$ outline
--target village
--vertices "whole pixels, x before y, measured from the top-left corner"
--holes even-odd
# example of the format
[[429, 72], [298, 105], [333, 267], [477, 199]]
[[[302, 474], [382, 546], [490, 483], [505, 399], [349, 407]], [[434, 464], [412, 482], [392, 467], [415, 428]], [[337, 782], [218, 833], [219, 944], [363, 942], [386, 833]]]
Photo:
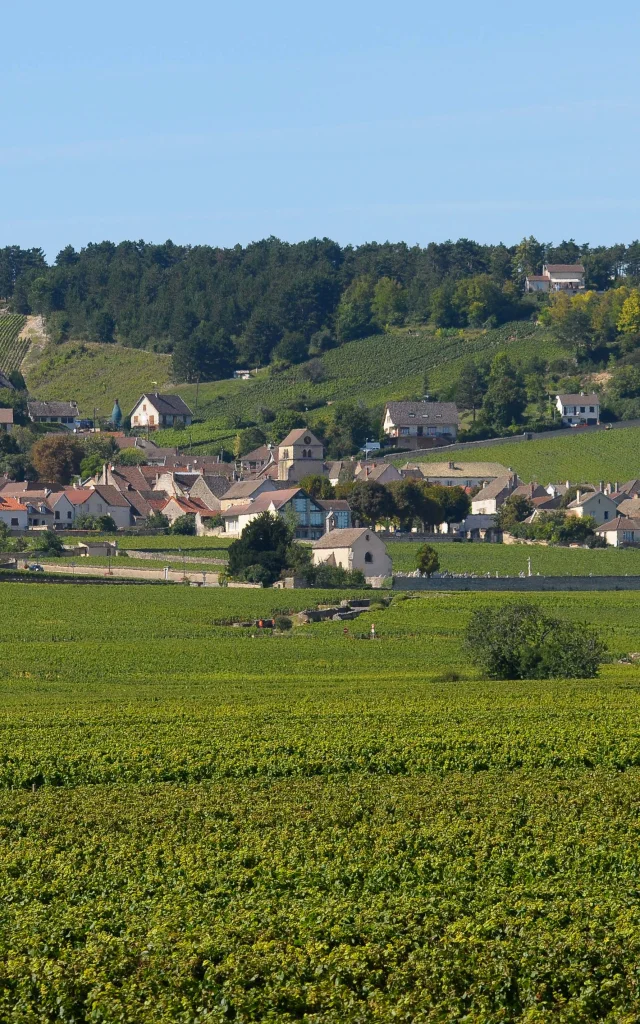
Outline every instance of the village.
[[[630, 547], [640, 543], [640, 480], [584, 482], [578, 480], [523, 482], [509, 466], [462, 457], [433, 462], [430, 452], [455, 443], [459, 422], [456, 404], [431, 401], [386, 403], [382, 426], [385, 449], [406, 454], [391, 459], [377, 455], [380, 444], [368, 444], [359, 456], [329, 462], [323, 444], [309, 427], [294, 428], [275, 445], [263, 445], [230, 462], [213, 455], [199, 455], [156, 445], [152, 436], [159, 429], [192, 423], [193, 413], [179, 395], [152, 393], [143, 394], [129, 415], [130, 430], [122, 430], [123, 413], [116, 399], [110, 425], [101, 435], [112, 439], [115, 455], [90, 475], [67, 484], [44, 480], [0, 480], [0, 521], [7, 537], [22, 538], [45, 533], [60, 534], [67, 554], [116, 557], [119, 551], [118, 536], [167, 531], [234, 541], [242, 538], [249, 524], [266, 515], [289, 523], [294, 540], [311, 546], [311, 563], [359, 572], [370, 585], [386, 586], [394, 574], [387, 545], [401, 539], [433, 543], [455, 542]], [[92, 436], [94, 426], [80, 419], [76, 403], [33, 401], [28, 402], [29, 419], [63, 435]], [[600, 398], [593, 394], [557, 394], [556, 409], [564, 425], [575, 429], [599, 424]], [[12, 431], [11, 410], [5, 410], [1, 430]], [[289, 586], [305, 584], [292, 573], [281, 573]], [[130, 465], [120, 453], [135, 453]], [[30, 565], [28, 552], [21, 564]]]

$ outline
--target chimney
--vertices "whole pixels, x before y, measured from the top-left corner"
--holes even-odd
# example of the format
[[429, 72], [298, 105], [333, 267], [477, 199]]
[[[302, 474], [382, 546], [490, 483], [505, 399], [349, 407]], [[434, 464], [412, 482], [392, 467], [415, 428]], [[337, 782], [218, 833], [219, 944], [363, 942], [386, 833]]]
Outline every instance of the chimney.
[[615, 488], [615, 492], [617, 493], [619, 489], [619, 482], [617, 481], [615, 481], [614, 488]]
[[599, 484], [599, 489], [600, 493], [604, 493], [604, 481], [600, 481]]
[[581, 497], [581, 492], [579, 488], [576, 493], [576, 497], [575, 499], [577, 503], [580, 503]]
[[566, 480], [565, 483], [566, 488], [569, 489], [570, 487], [570, 481], [568, 480]]

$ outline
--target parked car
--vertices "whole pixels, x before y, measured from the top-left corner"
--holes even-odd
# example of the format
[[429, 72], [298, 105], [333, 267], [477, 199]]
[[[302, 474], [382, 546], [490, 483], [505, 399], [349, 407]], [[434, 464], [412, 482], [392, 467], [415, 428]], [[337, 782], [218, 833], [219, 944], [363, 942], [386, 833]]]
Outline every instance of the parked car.
[[32, 563], [27, 566], [29, 572], [44, 572], [44, 568], [40, 564], [36, 563]]

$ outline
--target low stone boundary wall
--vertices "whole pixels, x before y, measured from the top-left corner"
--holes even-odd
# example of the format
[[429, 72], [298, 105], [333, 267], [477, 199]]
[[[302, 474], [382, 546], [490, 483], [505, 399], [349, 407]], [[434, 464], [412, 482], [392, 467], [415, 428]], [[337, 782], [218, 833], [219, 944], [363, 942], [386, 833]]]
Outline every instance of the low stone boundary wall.
[[443, 592], [460, 591], [493, 592], [596, 591], [605, 591], [640, 590], [640, 575], [634, 576], [556, 576], [455, 578], [394, 577], [392, 589], [402, 591], [438, 591]]

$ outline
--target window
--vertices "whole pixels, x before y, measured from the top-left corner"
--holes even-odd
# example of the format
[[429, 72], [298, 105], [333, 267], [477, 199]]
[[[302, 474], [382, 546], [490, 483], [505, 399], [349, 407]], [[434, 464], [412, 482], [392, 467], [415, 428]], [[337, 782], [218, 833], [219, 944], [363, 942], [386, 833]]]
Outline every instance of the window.
[[372, 553], [368, 551], [368, 552], [365, 553], [365, 555], [364, 559], [365, 563], [371, 563], [373, 562], [373, 558]]
[[582, 406], [580, 408], [580, 413], [584, 413], [585, 412], [585, 408], [586, 407]]
[[605, 521], [609, 519], [609, 513], [608, 511], [604, 511], [604, 519]]
[[622, 537], [623, 543], [632, 543], [634, 539], [634, 535], [633, 531], [623, 531]]
[[289, 458], [289, 453], [288, 449], [285, 449], [282, 454], [282, 458], [285, 460], [288, 460]]
[[98, 503], [97, 506], [97, 512], [101, 514], [103, 510], [103, 507], [101, 503]]
[[589, 410], [592, 414], [595, 410], [595, 408], [594, 406], [590, 406], [589, 409]]
[[19, 524], [19, 522], [18, 518], [12, 518], [11, 521], [11, 526], [15, 526], [16, 528]]
[[67, 519], [72, 519], [72, 511], [68, 511], [67, 514]]
[[410, 431], [409, 427], [401, 427], [400, 430], [400, 434], [403, 436], [408, 436], [410, 432]]
[[60, 519], [60, 513], [57, 509], [54, 514], [55, 521]]
[[150, 426], [155, 424], [155, 417], [152, 415], [150, 415], [149, 418], [149, 424]]
[[145, 412], [147, 411], [147, 407], [146, 404], [143, 404], [142, 409], [143, 412]]

